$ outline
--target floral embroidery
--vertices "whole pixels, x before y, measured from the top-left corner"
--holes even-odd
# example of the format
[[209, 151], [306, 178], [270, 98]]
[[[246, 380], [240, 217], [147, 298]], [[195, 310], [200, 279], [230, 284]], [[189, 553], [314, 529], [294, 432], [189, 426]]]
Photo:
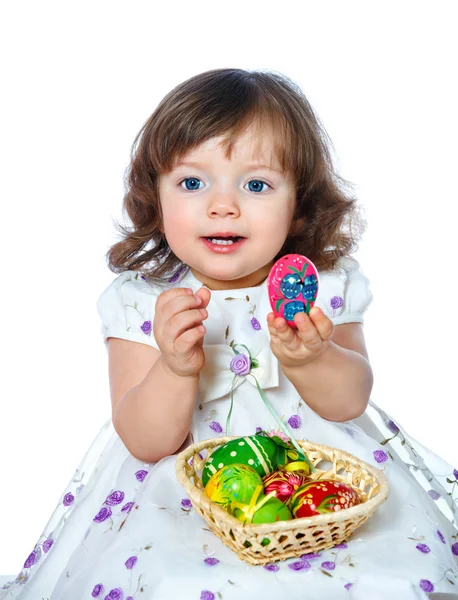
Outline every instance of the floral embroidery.
[[143, 482], [145, 478], [148, 474], [148, 471], [144, 470], [140, 470], [135, 473], [136, 478], [139, 482]]
[[128, 569], [132, 569], [135, 565], [138, 559], [137, 556], [130, 556], [125, 563], [126, 568]]
[[104, 586], [102, 584], [99, 584], [95, 585], [91, 594], [93, 598], [97, 598], [104, 590]]
[[215, 422], [217, 421], [212, 421], [210, 424], [210, 428], [217, 433], [222, 433], [223, 430], [220, 424], [221, 423]]
[[112, 492], [106, 499], [105, 502], [108, 506], [114, 506], [120, 504], [124, 499], [124, 492], [120, 490]]
[[452, 553], [456, 556], [458, 556], [458, 543], [454, 543], [451, 547]]
[[382, 463], [387, 461], [388, 460], [388, 456], [387, 453], [382, 450], [375, 450], [373, 453], [375, 459], [377, 463]]
[[185, 509], [190, 509], [192, 508], [192, 504], [190, 500], [187, 498], [185, 498], [181, 500], [181, 506]]
[[147, 335], [151, 335], [152, 328], [152, 324], [151, 321], [147, 320], [149, 321], [144, 321], [142, 325], [141, 326], [141, 330]]
[[128, 502], [122, 507], [121, 512], [128, 511], [126, 512], [130, 512], [132, 508], [135, 504], [135, 502]]
[[277, 564], [271, 563], [273, 564], [268, 564], [264, 565], [264, 569], [271, 572], [276, 572], [280, 570], [280, 568]]
[[55, 542], [50, 538], [43, 542], [42, 547], [44, 552], [47, 553], [53, 544]]
[[201, 593], [200, 600], [215, 600], [215, 596], [214, 595], [211, 591], [205, 590], [204, 589]]
[[335, 310], [342, 307], [344, 302], [343, 298], [339, 296], [333, 296], [330, 301], [330, 305], [333, 310]]
[[29, 568], [37, 563], [40, 557], [40, 555], [39, 550], [34, 550], [29, 556], [25, 562], [23, 566], [23, 568]]
[[68, 506], [72, 504], [74, 500], [74, 498], [73, 494], [69, 493], [67, 493], [64, 497], [63, 502], [64, 506]]
[[298, 571], [309, 569], [311, 566], [307, 561], [299, 560], [301, 561], [296, 561], [292, 563], [289, 563], [288, 566], [291, 570]]
[[321, 567], [324, 569], [329, 570], [334, 570], [336, 566], [335, 562], [330, 561], [326, 561], [321, 563]]
[[428, 491], [428, 493], [433, 500], [437, 500], [441, 497], [439, 493], [436, 491], [432, 489]]
[[434, 591], [434, 586], [431, 582], [431, 581], [425, 579], [421, 579], [419, 585], [420, 588], [424, 591], [428, 593]]
[[301, 418], [299, 415], [295, 414], [296, 415], [292, 415], [288, 420], [288, 424], [289, 424], [291, 428], [296, 429], [300, 428], [301, 424]]
[[210, 566], [214, 566], [220, 562], [218, 559], [212, 557], [208, 557], [204, 559], [204, 563]]
[[421, 552], [425, 554], [429, 553], [430, 551], [430, 549], [428, 545], [421, 543], [419, 544], [417, 544], [416, 548]]
[[443, 535], [440, 530], [437, 530], [437, 534], [439, 538], [443, 544], [446, 544], [446, 541]]
[[105, 521], [107, 519], [112, 516], [112, 512], [110, 508], [104, 507], [102, 507], [99, 512], [93, 519], [93, 521], [97, 523], [101, 523]]

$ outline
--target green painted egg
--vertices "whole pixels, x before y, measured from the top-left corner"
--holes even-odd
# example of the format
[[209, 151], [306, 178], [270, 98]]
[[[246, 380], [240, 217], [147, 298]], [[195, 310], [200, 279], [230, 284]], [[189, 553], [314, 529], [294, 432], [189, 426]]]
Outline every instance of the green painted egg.
[[268, 437], [257, 435], [254, 435], [232, 440], [216, 450], [212, 454], [207, 460], [203, 469], [202, 478], [203, 485], [206, 486], [211, 477], [220, 469], [226, 465], [235, 464], [244, 464], [250, 466], [262, 477], [266, 476], [275, 470], [277, 466], [280, 454], [284, 454], [284, 450]]
[[242, 504], [248, 504], [257, 488], [262, 487], [262, 481], [261, 477], [254, 469], [247, 465], [241, 464], [233, 464], [224, 466], [211, 477], [205, 487], [205, 494], [214, 502], [226, 507], [232, 502], [239, 502]]
[[[290, 520], [293, 518], [290, 511], [287, 506], [276, 497], [272, 497], [256, 511], [255, 511], [251, 521], [253, 524], [270, 523], [274, 523], [280, 521]], [[243, 513], [240, 509], [236, 508], [233, 515], [243, 522], [245, 522], [245, 518]], [[257, 502], [261, 501], [264, 496], [260, 496]]]

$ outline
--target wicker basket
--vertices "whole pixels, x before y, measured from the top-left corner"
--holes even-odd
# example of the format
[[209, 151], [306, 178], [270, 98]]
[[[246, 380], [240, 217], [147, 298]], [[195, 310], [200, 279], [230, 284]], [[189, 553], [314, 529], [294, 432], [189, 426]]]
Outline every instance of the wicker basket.
[[[298, 444], [304, 449], [317, 471], [310, 475], [311, 479], [330, 479], [348, 484], [359, 491], [361, 504], [336, 512], [309, 517], [263, 524], [243, 524], [220, 506], [212, 501], [205, 495], [202, 482], [199, 476], [206, 460], [213, 450], [236, 438], [232, 437], [220, 437], [206, 440], [188, 447], [178, 455], [176, 463], [177, 479], [186, 491], [196, 511], [204, 518], [212, 532], [241, 559], [252, 565], [259, 565], [319, 551], [347, 541], [354, 530], [373, 515], [377, 507], [385, 501], [389, 493], [389, 485], [386, 477], [382, 472], [348, 453], [331, 447], [298, 440]], [[262, 545], [263, 539], [266, 544], [266, 538], [271, 541], [267, 545]]]

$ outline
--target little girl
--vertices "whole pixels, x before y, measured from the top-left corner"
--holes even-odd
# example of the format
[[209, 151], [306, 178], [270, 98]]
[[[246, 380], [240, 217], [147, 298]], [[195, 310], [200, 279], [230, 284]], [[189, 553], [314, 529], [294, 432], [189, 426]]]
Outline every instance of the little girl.
[[[453, 592], [457, 583], [458, 547], [455, 492], [458, 472], [408, 438], [401, 427], [369, 400], [373, 381], [363, 333], [363, 316], [372, 299], [368, 280], [350, 255], [363, 228], [352, 199], [343, 192], [343, 180], [334, 172], [324, 130], [301, 90], [283, 75], [221, 68], [198, 75], [176, 87], [162, 101], [136, 137], [124, 205], [132, 224], [108, 253], [110, 268], [119, 275], [100, 296], [98, 307], [108, 351], [112, 415], [91, 446], [17, 578], [0, 591], [1, 599], [53, 600], [252, 599], [330, 599], [372, 597], [376, 590], [389, 590], [390, 598], [421, 598], [434, 591]], [[241, 436], [280, 428], [249, 376], [235, 377], [231, 365], [234, 344], [244, 344], [255, 362], [256, 377], [270, 403], [294, 437], [342, 449], [384, 471], [390, 482], [390, 497], [346, 543], [318, 553], [257, 568], [244, 563], [215, 536], [196, 512], [175, 477], [176, 454], [191, 443], [226, 434]], [[296, 330], [271, 313], [266, 278], [273, 263], [287, 252], [308, 256], [318, 268], [321, 282], [315, 310], [295, 315]]]

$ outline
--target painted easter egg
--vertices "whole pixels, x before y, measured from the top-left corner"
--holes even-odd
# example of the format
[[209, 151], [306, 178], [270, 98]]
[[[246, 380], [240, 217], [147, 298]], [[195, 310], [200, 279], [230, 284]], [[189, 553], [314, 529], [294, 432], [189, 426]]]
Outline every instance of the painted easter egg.
[[250, 466], [262, 477], [274, 471], [279, 463], [279, 461], [286, 462], [286, 449], [279, 446], [272, 440], [268, 437], [259, 435], [254, 435], [241, 438], [234, 439], [215, 450], [207, 460], [202, 473], [202, 481], [204, 486], [206, 486], [211, 477], [220, 469], [226, 465], [235, 464], [244, 464]]
[[275, 497], [271, 497], [264, 503], [261, 502], [266, 495], [260, 495], [257, 502], [262, 504], [258, 509], [254, 511], [252, 515], [248, 515], [238, 508], [233, 509], [234, 516], [244, 523], [252, 523], [256, 524], [267, 523], [273, 523], [292, 519], [292, 514], [286, 505]]
[[[275, 492], [275, 497], [284, 503], [288, 503], [294, 492], [309, 480], [308, 475], [308, 471], [289, 471], [285, 469], [280, 469], [263, 478], [264, 490], [267, 495], [271, 492]], [[304, 463], [306, 467], [308, 466]]]
[[315, 303], [318, 293], [319, 281], [318, 272], [315, 266], [307, 257], [297, 254], [287, 254], [282, 257], [272, 266], [268, 278], [268, 290], [271, 307], [275, 315], [283, 317], [291, 327], [295, 328], [294, 315], [298, 312], [304, 312], [308, 314]]
[[261, 486], [262, 490], [262, 481], [261, 477], [254, 469], [247, 465], [241, 464], [232, 464], [224, 466], [211, 477], [205, 487], [205, 493], [212, 501], [225, 507], [229, 506], [231, 502], [237, 502], [243, 504], [248, 504], [254, 493]]
[[335, 512], [354, 506], [360, 503], [358, 492], [346, 484], [340, 482], [328, 480], [320, 480], [316, 481], [309, 481], [299, 488], [293, 495], [290, 501], [290, 508], [295, 518], [310, 517], [310, 516]]

